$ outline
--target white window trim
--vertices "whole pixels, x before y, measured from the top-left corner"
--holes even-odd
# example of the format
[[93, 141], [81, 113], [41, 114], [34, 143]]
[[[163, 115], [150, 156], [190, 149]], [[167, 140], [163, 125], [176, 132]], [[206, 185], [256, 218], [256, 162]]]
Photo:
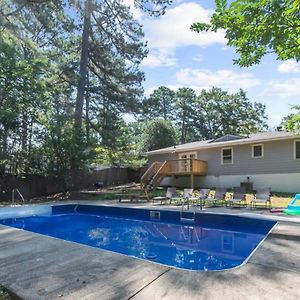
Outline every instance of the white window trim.
[[[252, 147], [252, 158], [256, 159], [257, 158], [263, 158], [264, 156], [264, 144], [253, 144]], [[260, 156], [254, 156], [254, 147], [257, 146], [261, 146], [262, 148], [262, 155]]]
[[[233, 147], [227, 147], [225, 148], [221, 148], [221, 154], [220, 152], [221, 158], [221, 165], [229, 165], [233, 164], [234, 160], [234, 156]], [[223, 160], [223, 150], [228, 150], [230, 149], [231, 151], [232, 161], [229, 163], [224, 163]]]
[[299, 142], [300, 142], [300, 139], [296, 140], [294, 140], [294, 144], [293, 151], [294, 149], [293, 153], [294, 152], [293, 158], [294, 156], [294, 160], [300, 160], [300, 158], [296, 158], [296, 143]]
[[192, 154], [195, 155], [195, 159], [197, 159], [197, 152], [185, 152], [183, 153], [179, 153], [178, 155], [179, 159], [182, 159], [182, 156], [185, 155], [187, 156]]

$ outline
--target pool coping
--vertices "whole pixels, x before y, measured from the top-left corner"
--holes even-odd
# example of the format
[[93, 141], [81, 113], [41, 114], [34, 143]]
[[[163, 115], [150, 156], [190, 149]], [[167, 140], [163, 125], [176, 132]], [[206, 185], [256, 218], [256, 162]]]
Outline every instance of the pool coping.
[[[181, 210], [181, 206], [167, 205], [151, 205], [151, 202], [123, 202], [119, 203], [118, 200], [64, 200], [66, 201], [53, 202], [33, 203], [14, 206], [8, 205], [0, 207], [0, 211], [2, 208], [25, 207], [47, 205], [54, 206], [72, 204], [77, 205], [75, 204], [102, 206], [124, 207], [133, 208], [138, 208], [145, 209], [178, 211]], [[196, 212], [211, 214], [232, 215], [236, 216], [237, 215], [252, 218], [256, 218], [282, 222], [300, 224], [300, 217], [287, 215], [288, 216], [280, 216], [275, 214], [273, 215], [257, 213], [257, 209], [253, 211], [251, 207], [246, 207], [247, 211], [237, 212], [232, 211], [232, 208], [227, 208], [218, 206], [216, 207], [209, 207], [202, 210], [197, 210]], [[219, 207], [226, 209], [226, 212], [218, 211]], [[191, 212], [195, 209], [191, 208], [190, 210], [185, 210]], [[217, 211], [212, 211], [216, 209]], [[260, 210], [263, 211], [264, 209]]]
[[[95, 254], [95, 250], [98, 252], [105, 252], [96, 248], [90, 249], [81, 255], [85, 258], [102, 256], [106, 257], [113, 261], [123, 261], [125, 266], [120, 269], [126, 268], [126, 264], [131, 263], [135, 266], [128, 271], [128, 276], [126, 275], [118, 284], [123, 286], [123, 280], [126, 281], [136, 270], [140, 266], [153, 270], [158, 273], [146, 282], [141, 283], [137, 282], [132, 285], [139, 285], [134, 291], [127, 295], [118, 297], [115, 299], [150, 299], [149, 295], [158, 295], [152, 299], [180, 299], [176, 293], [172, 296], [163, 294], [167, 288], [164, 283], [167, 278], [172, 278], [178, 276], [183, 280], [182, 277], [190, 278], [190, 282], [196, 283], [198, 279], [204, 280], [203, 274], [212, 279], [216, 286], [216, 290], [212, 290], [209, 299], [220, 299], [217, 292], [218, 286], [222, 287], [222, 282], [216, 282], [221, 274], [229, 278], [237, 273], [261, 280], [257, 275], [250, 273], [251, 269], [259, 270], [264, 273], [266, 269], [270, 270], [270, 266], [263, 265], [259, 260], [264, 260], [265, 254], [271, 244], [270, 241], [275, 238], [278, 232], [285, 238], [289, 236], [282, 231], [282, 224], [288, 228], [292, 229], [296, 226], [295, 234], [298, 242], [293, 244], [296, 252], [300, 250], [299, 242], [300, 240], [299, 225], [285, 222], [280, 222], [275, 228], [276, 233], [270, 233], [262, 244], [244, 266], [238, 268], [238, 270], [231, 269], [220, 272], [211, 271], [205, 272], [193, 272], [180, 269], [159, 266], [150, 262], [137, 260], [134, 258], [126, 256], [121, 259], [117, 258], [120, 254], [113, 253], [105, 254]], [[21, 277], [16, 266], [13, 258], [9, 258], [12, 251], [17, 251], [14, 247], [18, 247], [19, 234], [17, 229], [8, 226], [10, 233], [8, 237], [10, 247], [15, 246], [2, 253], [2, 259], [0, 251], [0, 281], [6, 288], [24, 299], [52, 299], [54, 294], [44, 294], [39, 298], [40, 286], [35, 282], [31, 282], [30, 288], [36, 297], [28, 297], [28, 292], [22, 287], [22, 283], [25, 279]], [[36, 238], [35, 233], [25, 232], [25, 236], [29, 239], [28, 245], [33, 246], [34, 240], [42, 240], [45, 244], [43, 250], [48, 248], [48, 244], [55, 244], [59, 249], [60, 253], [66, 255], [67, 260], [71, 258], [67, 250], [71, 248], [79, 253], [85, 252], [86, 246], [78, 244], [74, 245], [66, 245], [67, 242], [57, 238], [55, 241], [50, 241], [50, 237], [43, 236]], [[283, 264], [283, 268], [276, 265], [271, 267], [273, 271], [284, 275], [292, 282], [295, 275], [298, 283], [300, 276], [300, 262], [294, 267], [290, 263], [289, 258], [284, 256], [287, 261], [288, 267]], [[65, 299], [72, 299], [77, 298], [80, 293], [89, 295], [92, 286], [97, 283], [100, 284], [99, 279], [96, 278], [94, 283], [91, 282], [89, 286], [82, 288], [80, 291], [72, 289], [67, 285], [61, 288], [61, 293]], [[276, 278], [270, 283], [275, 292], [273, 299], [278, 299], [278, 287], [281, 283], [281, 279], [276, 281]], [[92, 296], [88, 299], [109, 299], [100, 291], [93, 290]], [[197, 289], [185, 292], [192, 293], [191, 299], [202, 299], [198, 296], [204, 291]], [[297, 289], [285, 291], [290, 299], [297, 299], [299, 295], [296, 290]], [[64, 271], [59, 264], [50, 273], [53, 277], [57, 276], [58, 268], [62, 273]], [[15, 270], [7, 280], [3, 274], [3, 270]], [[55, 254], [46, 251], [46, 258], [55, 262]], [[240, 292], [232, 287], [232, 299], [237, 299]], [[32, 253], [28, 250], [22, 249], [24, 256], [32, 257]], [[5, 242], [0, 237], [0, 249], [6, 249]], [[26, 268], [40, 272], [34, 263]], [[70, 263], [76, 272], [85, 266], [74, 266], [71, 260]], [[101, 267], [102, 261], [98, 261], [99, 272], [108, 272]], [[119, 294], [120, 292], [117, 287], [109, 287]], [[0, 236], [5, 230], [1, 224], [0, 229]], [[252, 290], [252, 287], [246, 286], [255, 294], [257, 290]], [[112, 284], [105, 279], [101, 279], [107, 284]], [[294, 243], [286, 239], [286, 243]], [[253, 299], [253, 295], [249, 295], [249, 299]], [[139, 271], [143, 278], [144, 272]], [[278, 252], [279, 257], [284, 257]], [[69, 275], [65, 274], [68, 281]], [[182, 290], [185, 290], [185, 286], [182, 286]], [[278, 244], [275, 248], [277, 252]], [[49, 269], [49, 265], [44, 267]], [[44, 284], [48, 284], [46, 279]], [[176, 288], [177, 293], [181, 294]], [[256, 284], [260, 285], [260, 281]], [[51, 205], [58, 205], [53, 203]]]

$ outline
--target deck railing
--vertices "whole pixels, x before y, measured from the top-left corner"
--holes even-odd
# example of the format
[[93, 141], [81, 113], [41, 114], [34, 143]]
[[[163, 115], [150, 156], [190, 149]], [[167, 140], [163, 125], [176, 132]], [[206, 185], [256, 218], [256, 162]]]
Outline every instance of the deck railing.
[[157, 186], [165, 176], [196, 175], [207, 175], [207, 162], [202, 160], [190, 158], [191, 159], [180, 159], [168, 160], [164, 162], [153, 162], [141, 178], [141, 183], [146, 187], [150, 182], [153, 186]]
[[164, 163], [156, 161], [155, 163], [154, 161], [143, 175], [141, 178], [141, 183], [145, 185], [148, 183], [159, 170]]
[[207, 162], [202, 160], [196, 159], [176, 159], [172, 160], [168, 160], [164, 166], [160, 171], [162, 174], [171, 175], [181, 175], [179, 174], [186, 175], [190, 174], [199, 175], [206, 175], [207, 171]]

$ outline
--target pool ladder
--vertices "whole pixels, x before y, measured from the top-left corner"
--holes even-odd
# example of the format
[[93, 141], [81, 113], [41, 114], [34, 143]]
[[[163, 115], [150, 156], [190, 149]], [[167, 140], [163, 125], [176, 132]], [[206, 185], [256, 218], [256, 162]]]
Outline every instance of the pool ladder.
[[21, 198], [23, 203], [25, 202], [25, 200], [23, 196], [19, 190], [20, 189], [14, 188], [12, 191], [12, 204], [14, 207], [15, 203], [15, 193], [16, 191]]
[[184, 201], [182, 201], [182, 204], [180, 214], [180, 222], [183, 224], [194, 224], [195, 222], [195, 218], [196, 212], [194, 211], [189, 211], [189, 200], [187, 197], [187, 211], [184, 211]]

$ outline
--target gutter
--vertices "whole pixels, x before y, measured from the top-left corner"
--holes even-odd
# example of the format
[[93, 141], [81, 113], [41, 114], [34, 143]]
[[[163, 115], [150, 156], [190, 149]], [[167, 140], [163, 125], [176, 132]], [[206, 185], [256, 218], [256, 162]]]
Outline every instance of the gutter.
[[[285, 140], [294, 139], [300, 138], [300, 137], [299, 133], [293, 136], [281, 137], [276, 137], [267, 139], [249, 140], [242, 140], [244, 141], [236, 140], [224, 142], [220, 142], [213, 144], [208, 144], [204, 146], [196, 147], [181, 149], [173, 148], [175, 149], [163, 150], [158, 150], [146, 152], [143, 154], [147, 156], [152, 155], [164, 154], [173, 153], [180, 153], [189, 151], [202, 150], [209, 149], [218, 148], [226, 146], [242, 145], [247, 144], [252, 144], [268, 142]], [[175, 145], [178, 146], [182, 146], [180, 145]]]

